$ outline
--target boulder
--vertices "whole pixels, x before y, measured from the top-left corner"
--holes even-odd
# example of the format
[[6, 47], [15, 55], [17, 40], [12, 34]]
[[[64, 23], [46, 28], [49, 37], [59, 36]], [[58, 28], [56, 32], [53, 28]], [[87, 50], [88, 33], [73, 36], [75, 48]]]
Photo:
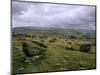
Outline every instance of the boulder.
[[80, 51], [85, 52], [89, 52], [91, 49], [91, 43], [82, 43], [80, 46]]
[[36, 43], [36, 45], [32, 43], [23, 42], [22, 45], [23, 52], [24, 52], [27, 57], [30, 57], [38, 55], [44, 54], [45, 50], [46, 51], [45, 47], [40, 47], [40, 45], [37, 45]]

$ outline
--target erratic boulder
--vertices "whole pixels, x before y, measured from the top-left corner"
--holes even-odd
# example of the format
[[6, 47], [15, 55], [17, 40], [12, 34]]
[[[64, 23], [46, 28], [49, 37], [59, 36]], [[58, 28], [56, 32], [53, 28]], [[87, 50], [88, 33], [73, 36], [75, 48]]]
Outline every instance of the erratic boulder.
[[39, 44], [34, 43], [30, 42], [22, 42], [22, 47], [23, 51], [27, 57], [32, 57], [38, 55], [43, 55], [46, 51], [46, 47], [43, 47], [41, 46], [42, 44], [41, 45]]
[[91, 43], [82, 43], [80, 46], [80, 51], [85, 52], [89, 52], [91, 49]]

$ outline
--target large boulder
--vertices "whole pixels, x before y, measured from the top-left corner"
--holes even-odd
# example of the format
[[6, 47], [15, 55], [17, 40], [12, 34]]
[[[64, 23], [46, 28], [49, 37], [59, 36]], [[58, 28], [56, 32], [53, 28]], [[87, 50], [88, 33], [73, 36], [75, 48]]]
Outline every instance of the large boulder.
[[45, 54], [43, 53], [46, 52], [46, 47], [42, 47], [38, 44], [30, 42], [22, 42], [22, 47], [23, 51], [27, 57], [32, 57], [33, 56]]
[[80, 46], [80, 51], [85, 52], [89, 52], [91, 49], [91, 43], [82, 43]]

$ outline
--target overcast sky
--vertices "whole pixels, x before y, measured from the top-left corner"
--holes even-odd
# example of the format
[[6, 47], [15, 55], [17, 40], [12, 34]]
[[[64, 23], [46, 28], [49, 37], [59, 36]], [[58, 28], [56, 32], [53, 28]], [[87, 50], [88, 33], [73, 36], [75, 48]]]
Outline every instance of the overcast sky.
[[93, 6], [85, 6], [73, 5], [69, 5], [53, 4], [41, 3], [19, 2], [13, 1], [12, 4], [12, 26], [15, 27], [23, 27], [27, 26], [38, 27], [56, 27], [69, 28], [73, 29], [71, 28], [80, 29], [95, 29], [95, 7]]

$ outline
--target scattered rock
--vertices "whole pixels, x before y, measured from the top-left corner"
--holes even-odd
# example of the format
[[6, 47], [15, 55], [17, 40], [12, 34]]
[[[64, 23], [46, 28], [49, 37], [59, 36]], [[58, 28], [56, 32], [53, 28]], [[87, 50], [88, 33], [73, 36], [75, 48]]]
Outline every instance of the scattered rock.
[[40, 56], [36, 55], [38, 56], [34, 56], [32, 59], [32, 61], [36, 60], [40, 58]]
[[50, 42], [54, 42], [58, 39], [55, 38], [53, 38], [48, 41]]
[[25, 69], [21, 67], [20, 70], [24, 70]]
[[66, 43], [68, 44], [72, 44], [72, 42], [70, 41], [68, 42]]

